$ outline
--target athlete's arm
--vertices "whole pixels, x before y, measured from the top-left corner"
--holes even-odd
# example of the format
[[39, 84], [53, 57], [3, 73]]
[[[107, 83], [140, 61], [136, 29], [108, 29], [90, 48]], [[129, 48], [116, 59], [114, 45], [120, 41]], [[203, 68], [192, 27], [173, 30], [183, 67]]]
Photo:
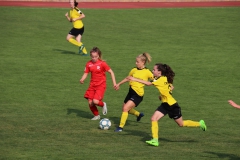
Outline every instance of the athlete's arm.
[[114, 88], [116, 85], [116, 81], [114, 72], [110, 69], [110, 70], [107, 71], [110, 73], [112, 80]]
[[122, 84], [129, 81], [127, 78], [128, 77], [125, 78], [120, 82], [117, 84], [116, 84], [114, 88], [116, 89], [114, 90], [118, 90], [121, 84]]
[[240, 109], [240, 105], [236, 104], [234, 101], [230, 100], [228, 101], [230, 105], [236, 108]]
[[169, 85], [171, 92], [174, 88], [175, 87], [171, 84], [169, 84]]
[[82, 78], [80, 80], [80, 84], [83, 84], [85, 79], [87, 78], [88, 73], [84, 73], [82, 76]]
[[132, 77], [133, 76], [129, 76], [126, 78], [132, 81], [135, 81], [141, 83], [142, 83], [149, 86], [152, 85], [153, 85], [152, 82], [147, 81], [136, 78]]
[[65, 15], [65, 16], [68, 20], [70, 23], [72, 21], [70, 17], [68, 15], [68, 11]]
[[80, 16], [71, 20], [74, 22], [78, 20], [80, 20], [86, 17], [85, 16], [82, 12], [82, 14], [80, 14]]

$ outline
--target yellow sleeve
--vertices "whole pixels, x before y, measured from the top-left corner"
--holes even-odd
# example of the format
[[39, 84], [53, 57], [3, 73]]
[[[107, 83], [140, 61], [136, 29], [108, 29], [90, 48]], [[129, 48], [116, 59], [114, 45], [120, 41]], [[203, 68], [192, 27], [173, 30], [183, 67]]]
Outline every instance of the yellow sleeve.
[[132, 76], [136, 68], [133, 68], [129, 73], [129, 74], [127, 75]]

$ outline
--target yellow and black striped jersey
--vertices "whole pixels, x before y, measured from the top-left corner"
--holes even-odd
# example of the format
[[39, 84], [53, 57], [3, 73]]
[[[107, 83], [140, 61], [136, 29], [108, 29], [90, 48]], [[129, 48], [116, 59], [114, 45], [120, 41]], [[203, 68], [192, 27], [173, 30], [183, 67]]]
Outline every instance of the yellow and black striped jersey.
[[[134, 68], [129, 72], [129, 76], [133, 76], [132, 77], [147, 81], [153, 79], [153, 75], [151, 71], [147, 68], [139, 69], [135, 67], [136, 68]], [[134, 91], [140, 96], [143, 96], [144, 94], [144, 88], [145, 84], [134, 81], [130, 81], [129, 84]]]
[[[76, 6], [74, 9], [70, 10], [70, 18], [72, 19], [80, 17], [82, 13]], [[73, 27], [79, 29], [83, 27], [83, 23], [82, 20], [76, 20], [75, 22], [71, 22], [73, 23]]]
[[171, 84], [169, 82], [168, 84], [167, 78], [166, 76], [162, 76], [160, 77], [152, 82], [152, 83], [159, 91], [161, 98], [161, 100], [163, 103], [166, 102], [170, 105], [172, 105], [176, 103], [176, 100], [173, 98], [171, 89], [169, 88], [171, 88]]

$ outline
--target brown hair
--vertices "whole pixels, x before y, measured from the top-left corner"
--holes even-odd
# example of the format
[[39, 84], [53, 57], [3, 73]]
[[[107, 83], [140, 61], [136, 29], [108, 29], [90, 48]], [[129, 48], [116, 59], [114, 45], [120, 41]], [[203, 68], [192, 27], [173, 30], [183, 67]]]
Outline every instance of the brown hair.
[[90, 54], [93, 52], [97, 52], [99, 56], [99, 59], [102, 60], [102, 54], [101, 50], [97, 47], [93, 47], [90, 52]]
[[75, 1], [77, 0], [74, 0], [74, 6], [77, 7], [78, 6], [78, 2]]
[[169, 65], [160, 63], [158, 63], [154, 65], [158, 66], [157, 67], [158, 71], [161, 71], [163, 76], [166, 76], [169, 83], [173, 84], [173, 82], [175, 74]]

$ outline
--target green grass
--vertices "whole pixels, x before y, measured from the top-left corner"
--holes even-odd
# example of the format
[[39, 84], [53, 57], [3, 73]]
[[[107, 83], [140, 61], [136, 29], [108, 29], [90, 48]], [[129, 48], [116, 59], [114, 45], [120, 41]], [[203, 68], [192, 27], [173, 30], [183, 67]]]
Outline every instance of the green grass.
[[160, 147], [153, 147], [146, 145], [145, 141], [151, 138], [150, 118], [155, 109], [160, 103], [158, 99], [158, 91], [153, 87], [146, 87], [145, 99], [137, 109], [145, 113], [145, 117], [137, 124], [136, 118], [130, 115], [123, 133], [113, 133], [120, 120], [122, 104], [128, 89], [128, 84], [122, 85], [120, 91], [115, 91], [112, 87], [110, 76], [108, 75], [108, 87], [104, 99], [107, 103], [109, 112], [106, 117], [112, 121], [112, 129], [105, 131], [98, 129], [98, 121], [91, 121], [92, 115], [83, 96], [89, 84], [89, 76], [84, 85], [79, 84], [85, 64], [90, 58], [76, 55], [78, 48], [67, 42], [65, 38], [72, 26], [64, 16], [68, 9], [46, 8], [32, 8], [0, 7], [0, 77], [0, 159], [14, 160], [19, 159], [80, 159], [84, 160], [99, 159], [163, 159], [190, 160], [215, 159], [234, 160], [240, 158], [239, 147], [240, 139], [239, 135], [240, 111], [229, 106], [226, 100], [231, 99], [240, 104], [239, 90], [240, 68], [239, 58], [240, 48], [240, 8], [196, 8], [174, 9], [139, 9], [117, 10], [82, 9], [86, 16], [84, 20], [85, 30], [83, 41], [89, 51], [93, 46], [97, 46], [103, 51], [103, 57], [114, 71], [118, 82], [124, 78], [135, 64], [135, 57], [141, 53], [148, 52], [152, 55], [154, 61], [147, 66], [151, 69], [156, 62], [168, 63], [176, 73], [174, 95], [182, 108], [183, 118], [197, 120], [204, 119], [208, 127], [207, 131], [203, 132], [198, 128], [180, 128], [167, 116], [159, 121], [160, 134]]

